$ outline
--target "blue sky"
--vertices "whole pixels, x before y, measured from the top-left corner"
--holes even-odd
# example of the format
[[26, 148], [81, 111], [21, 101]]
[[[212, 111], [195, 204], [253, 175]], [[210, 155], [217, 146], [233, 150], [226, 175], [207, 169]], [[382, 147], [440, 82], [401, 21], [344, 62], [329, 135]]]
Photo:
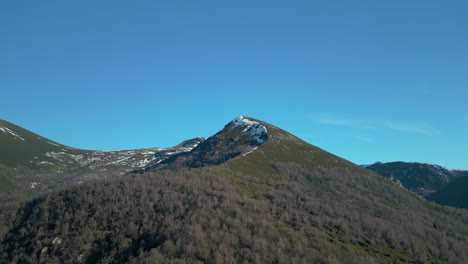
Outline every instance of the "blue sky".
[[395, 160], [428, 162], [468, 170], [468, 1], [462, 1], [214, 1], [114, 1], [0, 1], [0, 84], [1, 94], [0, 117], [64, 144], [87, 149], [125, 149], [155, 146], [168, 147], [188, 138], [213, 135], [232, 119], [241, 114], [257, 118], [281, 127], [311, 143], [359, 164]]

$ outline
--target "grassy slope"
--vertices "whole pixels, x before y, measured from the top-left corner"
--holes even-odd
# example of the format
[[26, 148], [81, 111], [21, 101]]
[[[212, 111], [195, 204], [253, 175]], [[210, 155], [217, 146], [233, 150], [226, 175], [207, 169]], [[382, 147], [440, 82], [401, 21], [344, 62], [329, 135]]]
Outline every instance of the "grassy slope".
[[50, 157], [45, 156], [45, 153], [50, 152], [63, 152], [64, 149], [73, 154], [80, 154], [86, 152], [85, 150], [71, 149], [64, 145], [58, 143], [29, 131], [6, 121], [0, 119], [0, 125], [4, 126], [18, 133], [24, 140], [21, 140], [6, 133], [0, 132], [0, 144], [4, 150], [0, 152], [0, 163], [12, 167], [17, 167], [19, 164], [27, 167], [34, 166], [29, 161], [33, 160], [37, 157], [44, 161], [52, 161]]
[[24, 182], [17, 180], [13, 177], [10, 177], [6, 175], [0, 174], [0, 203], [13, 201], [16, 200], [22, 200], [25, 198], [30, 197], [26, 194], [27, 192], [25, 191], [27, 187]]
[[[72, 154], [82, 154], [88, 152], [83, 150], [73, 149], [36, 134], [4, 120], [0, 120], [0, 125], [8, 128], [18, 134], [24, 141], [0, 130], [0, 145], [3, 149], [0, 152], [0, 202], [15, 200], [22, 200], [26, 197], [32, 197], [30, 196], [38, 190], [31, 190], [30, 183], [35, 181], [40, 174], [52, 174], [58, 170], [66, 169], [69, 164], [57, 164], [57, 161], [45, 155], [48, 152], [64, 152], [64, 150]], [[55, 163], [54, 165], [50, 164], [38, 164], [35, 160]], [[55, 180], [53, 176], [50, 180]]]
[[[59, 185], [74, 183], [90, 178], [110, 176], [114, 173], [118, 175], [131, 170], [132, 168], [119, 165], [114, 165], [110, 163], [103, 165], [99, 159], [86, 165], [81, 164], [77, 159], [81, 158], [85, 159], [94, 157], [112, 160], [117, 160], [119, 156], [118, 150], [107, 156], [93, 155], [100, 152], [90, 150], [86, 150], [71, 148], [53, 141], [6, 121], [0, 119], [0, 126], [8, 128], [21, 137], [21, 139], [10, 134], [0, 131], [0, 202], [15, 200], [16, 199], [20, 201], [37, 194], [55, 188]], [[48, 157], [47, 153], [63, 153], [57, 158]], [[146, 156], [142, 154], [135, 154], [135, 159], [143, 160]], [[41, 183], [34, 189], [30, 188], [32, 183]], [[134, 150], [139, 153], [147, 151], [146, 149]], [[121, 151], [123, 154], [127, 151]]]
[[[273, 165], [276, 162], [293, 162], [302, 165], [311, 170], [324, 172], [330, 169], [345, 171], [354, 173], [369, 174], [369, 172], [341, 158], [312, 145], [275, 126], [261, 122], [267, 126], [269, 137], [268, 141], [253, 152], [243, 157], [234, 160], [229, 163], [225, 172], [231, 175], [238, 175], [233, 179], [242, 179], [242, 176], [250, 176], [254, 178], [256, 183], [250, 183], [248, 189], [253, 190], [257, 188], [263, 191], [268, 183], [280, 181]], [[243, 182], [239, 182], [242, 187]], [[255, 192], [250, 194], [257, 194]]]
[[[411, 249], [393, 245], [409, 238], [399, 237], [400, 233], [409, 233], [414, 241], [424, 242], [421, 234], [414, 232], [415, 228], [431, 230], [435, 226], [442, 228], [444, 234], [451, 234], [468, 247], [468, 228], [466, 220], [467, 211], [458, 211], [442, 207], [426, 201], [407, 191], [398, 187], [390, 181], [343, 159], [309, 144], [276, 127], [267, 124], [270, 137], [268, 142], [260, 147], [254, 152], [242, 158], [233, 160], [227, 165], [218, 169], [232, 179], [237, 185], [238, 191], [256, 197], [260, 196], [282, 185], [285, 181], [274, 166], [275, 162], [298, 164], [311, 173], [307, 181], [308, 185], [300, 191], [314, 194], [309, 196], [323, 201], [338, 201], [344, 203], [337, 207], [331, 202], [326, 206], [343, 208], [342, 214], [334, 212], [334, 217], [347, 219], [351, 211], [360, 215], [360, 219], [367, 219], [371, 222], [380, 224], [397, 238], [390, 243], [372, 244], [351, 242], [345, 239], [341, 242], [343, 251], [352, 251], [358, 254], [366, 255], [370, 254], [379, 262], [384, 263], [403, 262], [410, 262], [418, 260]], [[335, 237], [345, 236], [336, 234], [337, 230], [328, 230], [320, 241], [327, 244]], [[428, 242], [421, 251], [439, 247], [436, 237], [442, 234], [435, 232], [432, 241]], [[444, 259], [428, 255], [419, 259], [424, 261], [436, 263]], [[295, 234], [299, 237], [303, 235], [301, 230]]]

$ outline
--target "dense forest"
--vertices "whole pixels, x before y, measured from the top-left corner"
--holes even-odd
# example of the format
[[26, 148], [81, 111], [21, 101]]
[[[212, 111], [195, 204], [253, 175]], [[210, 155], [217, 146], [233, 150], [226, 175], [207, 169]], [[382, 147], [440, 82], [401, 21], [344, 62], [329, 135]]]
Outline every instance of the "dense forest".
[[12, 206], [6, 208], [2, 218], [0, 262], [15, 263], [459, 263], [468, 262], [468, 212], [435, 205], [406, 191], [393, 191], [399, 187], [380, 176], [344, 174], [331, 170], [309, 170], [298, 164], [277, 162], [273, 165], [277, 175], [262, 193], [251, 194], [240, 190], [231, 177], [224, 176], [221, 168], [178, 169], [131, 175], [87, 182], [80, 185], [54, 191], [24, 204], [17, 210]]

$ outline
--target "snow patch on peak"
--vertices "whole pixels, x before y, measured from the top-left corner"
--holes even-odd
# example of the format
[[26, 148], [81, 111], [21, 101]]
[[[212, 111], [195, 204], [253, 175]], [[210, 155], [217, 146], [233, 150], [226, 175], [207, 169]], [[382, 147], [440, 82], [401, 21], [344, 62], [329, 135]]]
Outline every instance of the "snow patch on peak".
[[49, 141], [47, 141], [47, 143], [52, 145], [60, 147], [61, 146], [57, 144]]
[[24, 141], [24, 137], [23, 139], [19, 134], [4, 126], [0, 126], [0, 131], [2, 131], [2, 132], [10, 134], [19, 139], [23, 141]]
[[243, 157], [251, 153], [257, 149], [259, 147], [256, 147], [251, 150], [241, 155], [243, 156]]
[[267, 128], [259, 123], [260, 122], [252, 121], [250, 120], [241, 115], [231, 122], [235, 125], [232, 127], [242, 126], [246, 126], [242, 132], [242, 133], [247, 134], [253, 136], [253, 139], [257, 142], [261, 144], [265, 142], [266, 141], [260, 137], [265, 133], [267, 133]]

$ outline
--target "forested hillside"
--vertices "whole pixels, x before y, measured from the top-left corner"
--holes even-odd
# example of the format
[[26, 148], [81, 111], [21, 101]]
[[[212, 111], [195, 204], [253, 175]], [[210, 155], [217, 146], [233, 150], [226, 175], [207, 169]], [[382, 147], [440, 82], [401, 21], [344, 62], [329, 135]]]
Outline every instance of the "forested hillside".
[[227, 125], [219, 132], [190, 150], [161, 162], [162, 166], [150, 167], [139, 173], [89, 181], [73, 186], [60, 188], [20, 205], [3, 205], [0, 222], [0, 259], [6, 263], [455, 263], [468, 263], [468, 211], [441, 206], [428, 201], [401, 187], [392, 181], [314, 146], [279, 128], [257, 120], [240, 117]]
[[468, 214], [421, 201], [411, 195], [383, 193], [384, 198], [374, 198], [366, 194], [366, 189], [371, 187], [377, 191], [388, 191], [388, 185], [383, 181], [366, 180], [355, 175], [340, 175], [332, 171], [325, 173], [307, 171], [300, 165], [289, 163], [278, 163], [274, 166], [279, 175], [263, 194], [252, 196], [238, 192], [232, 181], [212, 169], [185, 169], [94, 181], [85, 184], [54, 192], [25, 204], [15, 216], [14, 224], [4, 237], [1, 247], [1, 258], [7, 262], [38, 263], [159, 263], [163, 262], [190, 263], [202, 262], [211, 263], [393, 263], [461, 263], [467, 261], [468, 229]]

